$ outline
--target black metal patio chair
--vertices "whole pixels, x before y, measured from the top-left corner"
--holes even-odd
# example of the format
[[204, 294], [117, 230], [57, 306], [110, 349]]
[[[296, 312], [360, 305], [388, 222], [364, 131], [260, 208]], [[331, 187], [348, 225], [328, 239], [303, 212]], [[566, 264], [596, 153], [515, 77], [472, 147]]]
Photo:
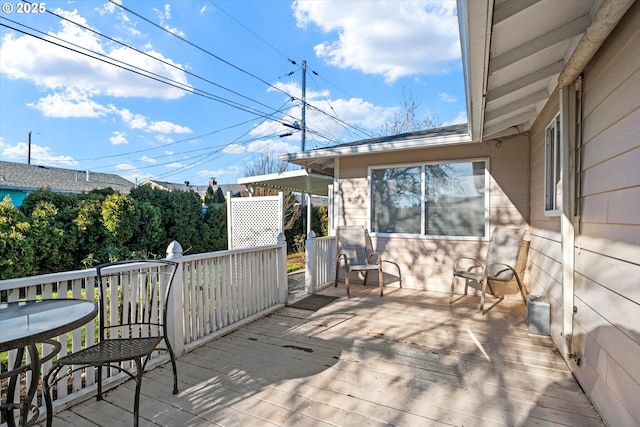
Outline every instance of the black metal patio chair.
[[[100, 265], [96, 268], [99, 291], [99, 343], [61, 358], [45, 376], [43, 380], [46, 403], [51, 407], [51, 389], [58, 380], [58, 374], [62, 373], [64, 377], [63, 381], [58, 382], [58, 387], [66, 387], [66, 375], [84, 368], [86, 377], [95, 375], [97, 386], [97, 400], [103, 400], [102, 381], [105, 376], [110, 376], [119, 371], [125, 373], [136, 382], [133, 425], [138, 427], [141, 384], [144, 371], [152, 355], [161, 350], [169, 353], [173, 371], [173, 394], [178, 394], [176, 358], [168, 337], [168, 305], [177, 263], [167, 260], [125, 260]], [[49, 410], [47, 416], [47, 426], [51, 426], [53, 415]], [[93, 291], [88, 287], [87, 292]]]

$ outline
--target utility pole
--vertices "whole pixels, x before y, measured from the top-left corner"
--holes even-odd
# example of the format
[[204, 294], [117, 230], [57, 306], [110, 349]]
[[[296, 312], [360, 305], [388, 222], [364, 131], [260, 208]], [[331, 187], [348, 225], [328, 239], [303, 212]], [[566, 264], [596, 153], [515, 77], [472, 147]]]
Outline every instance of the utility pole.
[[307, 65], [306, 60], [302, 60], [302, 102], [301, 125], [302, 129], [301, 138], [301, 149], [304, 153], [305, 149], [306, 137], [306, 73]]
[[29, 131], [28, 134], [28, 153], [27, 164], [30, 165], [31, 163], [31, 139], [32, 131]]
[[[306, 60], [302, 60], [302, 100], [301, 123], [301, 151], [304, 152], [305, 150], [306, 136], [306, 75], [307, 65]], [[306, 202], [306, 194], [302, 192], [301, 197], [301, 203], [303, 231], [305, 238], [308, 234], [307, 229], [310, 225], [307, 220], [308, 212], [305, 212]]]

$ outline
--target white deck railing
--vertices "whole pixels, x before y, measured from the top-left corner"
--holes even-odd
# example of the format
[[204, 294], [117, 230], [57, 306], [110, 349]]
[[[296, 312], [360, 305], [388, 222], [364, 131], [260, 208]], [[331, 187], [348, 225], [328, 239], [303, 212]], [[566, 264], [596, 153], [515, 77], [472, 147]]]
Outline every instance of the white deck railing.
[[335, 282], [336, 262], [336, 236], [316, 237], [314, 232], [310, 231], [305, 244], [306, 253], [305, 264], [305, 289], [308, 294], [312, 294], [321, 289]]
[[[179, 263], [172, 294], [173, 300], [168, 309], [174, 313], [170, 333], [175, 352], [179, 355], [285, 305], [287, 292], [286, 259], [286, 243], [282, 240], [275, 245], [182, 256], [179, 244], [174, 241], [167, 251], [168, 257]], [[95, 269], [82, 270], [0, 281], [0, 304], [11, 302], [44, 298], [76, 298], [97, 301]], [[61, 408], [70, 406], [78, 400], [95, 393], [95, 385], [90, 381], [83, 381], [81, 375], [72, 378], [72, 393], [68, 394], [65, 387], [60, 387], [54, 405]], [[61, 344], [61, 356], [85, 347], [83, 337], [95, 335], [97, 318], [84, 326], [56, 338]], [[17, 352], [13, 350], [0, 355], [9, 365], [3, 364], [0, 372], [6, 372], [8, 366], [13, 366]], [[52, 361], [48, 361], [42, 365], [42, 373], [51, 369]], [[33, 402], [43, 401], [40, 389]], [[29, 370], [23, 380], [30, 381], [32, 374]], [[159, 362], [167, 356], [159, 356]], [[112, 382], [119, 381], [116, 375]]]

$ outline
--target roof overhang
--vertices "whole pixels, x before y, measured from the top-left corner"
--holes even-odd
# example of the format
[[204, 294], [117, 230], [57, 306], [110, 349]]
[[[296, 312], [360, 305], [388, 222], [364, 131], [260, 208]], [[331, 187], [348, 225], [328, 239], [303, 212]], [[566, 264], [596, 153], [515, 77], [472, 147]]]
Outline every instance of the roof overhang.
[[[528, 131], [546, 103], [558, 87], [572, 83], [585, 66], [589, 58], [599, 47], [594, 41], [602, 42], [634, 1], [627, 0], [458, 0], [458, 12], [469, 126], [473, 141], [479, 141]], [[569, 75], [570, 79], [560, 77]]]
[[[471, 139], [466, 129], [466, 125], [454, 126], [409, 133], [400, 135], [394, 135], [374, 138], [322, 149], [279, 155], [281, 160], [299, 165], [308, 170], [328, 175], [333, 176], [335, 159], [339, 157], [348, 156], [367, 155], [392, 151], [399, 151], [470, 143]], [[441, 129], [449, 129], [454, 127], [456, 131], [443, 134], [437, 133]], [[459, 130], [464, 127], [464, 131]]]
[[303, 193], [324, 196], [328, 196], [328, 186], [333, 183], [333, 177], [319, 174], [311, 173], [306, 170], [302, 169], [300, 170], [290, 171], [279, 173], [238, 178], [237, 183], [249, 187], [263, 187], [276, 189], [282, 191], [287, 191]]

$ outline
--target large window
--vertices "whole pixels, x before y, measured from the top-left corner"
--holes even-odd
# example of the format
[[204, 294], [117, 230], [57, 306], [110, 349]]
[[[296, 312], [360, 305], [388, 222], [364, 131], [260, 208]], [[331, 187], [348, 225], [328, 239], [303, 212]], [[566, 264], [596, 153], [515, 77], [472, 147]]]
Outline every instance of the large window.
[[558, 202], [559, 198], [560, 178], [560, 119], [557, 115], [546, 130], [545, 147], [545, 181], [544, 185], [545, 211], [545, 215], [555, 215], [559, 213], [559, 207]]
[[488, 176], [486, 159], [441, 163], [430, 163], [417, 165], [374, 167], [370, 169], [371, 195], [371, 231], [377, 233], [394, 233], [446, 237], [486, 237], [488, 228]]

